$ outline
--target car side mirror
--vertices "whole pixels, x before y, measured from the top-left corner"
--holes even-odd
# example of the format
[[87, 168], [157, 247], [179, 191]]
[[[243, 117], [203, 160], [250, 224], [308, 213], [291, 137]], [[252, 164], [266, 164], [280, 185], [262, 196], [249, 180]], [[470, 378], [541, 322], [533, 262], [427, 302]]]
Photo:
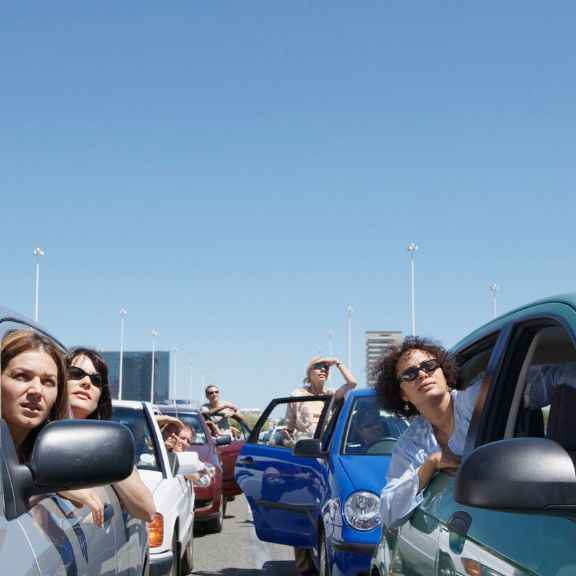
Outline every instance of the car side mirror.
[[532, 511], [576, 505], [576, 472], [570, 455], [557, 443], [547, 439], [537, 438], [514, 438], [494, 442], [479, 447], [463, 460], [456, 475], [454, 497], [457, 502], [465, 505], [485, 508]]
[[223, 434], [218, 436], [215, 439], [215, 444], [218, 446], [222, 446], [229, 445], [232, 441], [231, 435]]
[[293, 451], [294, 456], [306, 457], [315, 458], [326, 458], [326, 452], [322, 451], [322, 443], [320, 439], [310, 438], [306, 438], [297, 441], [294, 446]]

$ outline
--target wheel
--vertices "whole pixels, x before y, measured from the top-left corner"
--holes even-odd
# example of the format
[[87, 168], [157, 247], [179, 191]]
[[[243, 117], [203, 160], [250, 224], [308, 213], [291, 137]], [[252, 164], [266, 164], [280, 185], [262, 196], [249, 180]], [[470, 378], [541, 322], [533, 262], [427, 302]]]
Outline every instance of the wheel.
[[330, 569], [328, 557], [327, 546], [324, 531], [322, 530], [320, 535], [319, 556], [319, 576], [330, 576]]
[[174, 530], [172, 541], [171, 549], [173, 557], [173, 560], [169, 574], [169, 576], [179, 576], [179, 548], [177, 538], [177, 534]]
[[366, 454], [373, 454], [386, 455], [391, 454], [393, 448], [397, 441], [397, 438], [391, 437], [385, 437], [378, 440], [369, 446], [365, 451]]
[[223, 528], [224, 514], [224, 497], [221, 497], [220, 504], [217, 517], [211, 520], [207, 521], [205, 525], [206, 529], [206, 532], [211, 533], [217, 533], [221, 532]]
[[193, 538], [193, 534], [190, 534], [190, 537], [185, 549], [181, 562], [180, 575], [183, 576], [187, 576], [193, 572], [193, 544], [194, 540]]

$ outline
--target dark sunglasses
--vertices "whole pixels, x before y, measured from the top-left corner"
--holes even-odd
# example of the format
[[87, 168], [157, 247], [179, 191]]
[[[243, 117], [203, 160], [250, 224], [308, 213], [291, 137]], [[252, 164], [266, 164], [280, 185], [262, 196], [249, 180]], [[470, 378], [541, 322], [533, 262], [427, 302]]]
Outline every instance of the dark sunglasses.
[[322, 370], [328, 371], [329, 367], [326, 363], [317, 363], [312, 366], [312, 369], [318, 370]]
[[212, 395], [219, 394], [219, 391], [217, 390], [215, 391], [210, 391], [206, 394], [208, 395]]
[[99, 373], [94, 373], [90, 374], [86, 373], [83, 369], [75, 366], [71, 366], [68, 370], [68, 375], [70, 379], [75, 380], [80, 380], [86, 377], [90, 379], [91, 384], [99, 388], [102, 388], [104, 384], [103, 376]]
[[418, 375], [420, 371], [422, 371], [429, 375], [435, 371], [440, 365], [437, 359], [431, 359], [424, 361], [417, 366], [411, 367], [402, 372], [398, 377], [398, 382], [408, 382], [414, 380]]

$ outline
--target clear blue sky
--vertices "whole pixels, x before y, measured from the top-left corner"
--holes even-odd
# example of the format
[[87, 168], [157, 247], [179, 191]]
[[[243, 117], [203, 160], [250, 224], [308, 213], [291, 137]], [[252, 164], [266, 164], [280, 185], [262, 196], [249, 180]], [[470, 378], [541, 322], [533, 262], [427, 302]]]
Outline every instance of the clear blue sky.
[[0, 167], [2, 281], [0, 303], [33, 317], [35, 260], [32, 251], [41, 246], [40, 321], [68, 345], [87, 344], [111, 351], [120, 347], [120, 308], [126, 308], [125, 345], [126, 350], [150, 350], [152, 329], [158, 332], [157, 349], [178, 351], [177, 393], [188, 395], [189, 362], [192, 358], [194, 399], [201, 399], [201, 367], [216, 380], [225, 398], [245, 407], [264, 406], [270, 398], [290, 393], [302, 379], [305, 363], [320, 350], [327, 355], [330, 329], [334, 331], [333, 353], [347, 362], [348, 305], [353, 306], [353, 370], [364, 386], [364, 332], [373, 329], [410, 331], [410, 241], [420, 245], [416, 257], [416, 331], [450, 345], [492, 317], [491, 283], [498, 283], [497, 307], [500, 313], [534, 299], [575, 289], [576, 82], [574, 73], [576, 4], [571, 1], [353, 1], [57, 1], [4, 0], [0, 9], [1, 90]]

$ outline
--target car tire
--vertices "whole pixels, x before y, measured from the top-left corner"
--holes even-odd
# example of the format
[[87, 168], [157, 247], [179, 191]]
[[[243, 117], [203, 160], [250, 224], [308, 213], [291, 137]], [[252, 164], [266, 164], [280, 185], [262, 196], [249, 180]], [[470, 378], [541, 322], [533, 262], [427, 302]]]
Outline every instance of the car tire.
[[224, 514], [224, 498], [222, 495], [220, 502], [220, 504], [217, 517], [213, 519], [206, 522], [205, 526], [206, 532], [211, 533], [219, 533], [223, 530]]
[[330, 572], [331, 574], [328, 558], [328, 554], [326, 541], [324, 532], [322, 529], [320, 533], [319, 557], [318, 561], [319, 565], [319, 576], [330, 576]]
[[190, 534], [190, 538], [186, 547], [181, 561], [180, 574], [182, 576], [187, 576], [193, 572], [193, 544], [194, 540], [193, 538], [193, 534]]
[[173, 557], [172, 565], [168, 576], [179, 576], [179, 564], [180, 566], [179, 557], [179, 549], [176, 530], [174, 530], [172, 541], [171, 549]]

